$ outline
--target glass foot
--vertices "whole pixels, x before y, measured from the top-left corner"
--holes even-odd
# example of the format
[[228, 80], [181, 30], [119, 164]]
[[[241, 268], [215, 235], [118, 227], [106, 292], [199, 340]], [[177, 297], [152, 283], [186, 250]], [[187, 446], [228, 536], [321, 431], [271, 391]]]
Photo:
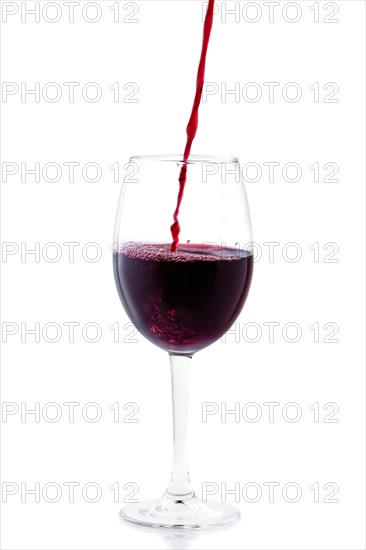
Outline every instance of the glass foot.
[[123, 508], [120, 512], [121, 517], [126, 520], [135, 524], [152, 527], [170, 528], [193, 529], [228, 526], [240, 517], [240, 513], [235, 507], [218, 502], [208, 502], [204, 503], [196, 496], [185, 500], [171, 499], [164, 495], [162, 498], [143, 501], [139, 503], [130, 504]]

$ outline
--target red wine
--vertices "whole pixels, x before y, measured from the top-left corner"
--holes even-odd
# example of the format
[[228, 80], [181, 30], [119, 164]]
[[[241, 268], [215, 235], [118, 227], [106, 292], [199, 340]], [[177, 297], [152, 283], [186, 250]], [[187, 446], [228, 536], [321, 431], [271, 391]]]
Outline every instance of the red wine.
[[171, 246], [171, 251], [176, 252], [179, 241], [180, 226], [178, 217], [181, 204], [183, 197], [185, 185], [187, 177], [187, 165], [186, 163], [189, 158], [192, 144], [198, 129], [198, 112], [201, 101], [205, 72], [206, 58], [209, 41], [213, 23], [214, 8], [215, 0], [209, 0], [207, 11], [204, 24], [203, 42], [200, 60], [198, 68], [196, 88], [196, 92], [190, 119], [187, 126], [187, 139], [183, 159], [183, 165], [180, 172], [179, 179], [179, 190], [176, 209], [173, 216], [174, 222], [171, 227], [171, 233], [173, 238], [173, 242]]
[[126, 311], [140, 333], [153, 343], [167, 351], [190, 355], [207, 346], [221, 337], [235, 321], [245, 302], [251, 282], [253, 267], [253, 257], [249, 252], [236, 249], [189, 244], [180, 245], [179, 250], [173, 253], [169, 244], [125, 243], [114, 255], [114, 271], [117, 288]]

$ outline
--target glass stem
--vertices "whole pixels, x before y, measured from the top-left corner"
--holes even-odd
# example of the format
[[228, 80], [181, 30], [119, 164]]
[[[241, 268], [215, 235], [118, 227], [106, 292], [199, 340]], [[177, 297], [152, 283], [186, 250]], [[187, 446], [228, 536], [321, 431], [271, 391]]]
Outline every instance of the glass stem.
[[186, 500], [194, 496], [194, 491], [189, 477], [187, 461], [186, 446], [187, 422], [189, 375], [191, 356], [170, 355], [172, 394], [173, 418], [173, 460], [172, 471], [169, 484], [166, 492], [166, 496], [173, 499]]

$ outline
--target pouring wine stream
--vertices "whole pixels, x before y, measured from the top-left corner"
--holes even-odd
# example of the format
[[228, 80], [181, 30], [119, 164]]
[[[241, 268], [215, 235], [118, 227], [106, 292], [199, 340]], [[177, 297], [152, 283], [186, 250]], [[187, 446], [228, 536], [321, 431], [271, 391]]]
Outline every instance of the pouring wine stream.
[[170, 228], [173, 239], [171, 247], [171, 252], [176, 252], [179, 241], [179, 236], [181, 228], [179, 222], [179, 213], [187, 178], [187, 162], [189, 158], [193, 141], [196, 135], [198, 127], [198, 113], [201, 100], [205, 74], [206, 58], [213, 22], [215, 0], [210, 0], [207, 10], [204, 25], [202, 50], [198, 68], [196, 88], [196, 93], [190, 118], [186, 129], [187, 135], [187, 139], [183, 159], [183, 165], [180, 172], [179, 179], [179, 191], [177, 201], [177, 205], [173, 216], [174, 222]]

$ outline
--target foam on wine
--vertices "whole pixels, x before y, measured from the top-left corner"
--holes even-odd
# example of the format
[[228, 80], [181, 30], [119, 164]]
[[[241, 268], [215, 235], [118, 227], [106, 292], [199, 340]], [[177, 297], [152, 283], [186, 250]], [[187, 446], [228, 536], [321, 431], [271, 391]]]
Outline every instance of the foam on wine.
[[237, 261], [241, 258], [249, 256], [250, 252], [211, 245], [198, 245], [188, 243], [180, 246], [179, 250], [172, 252], [170, 246], [166, 244], [146, 243], [125, 243], [119, 248], [119, 253], [124, 255], [129, 258], [159, 262], [161, 261], [182, 262], [199, 262]]

